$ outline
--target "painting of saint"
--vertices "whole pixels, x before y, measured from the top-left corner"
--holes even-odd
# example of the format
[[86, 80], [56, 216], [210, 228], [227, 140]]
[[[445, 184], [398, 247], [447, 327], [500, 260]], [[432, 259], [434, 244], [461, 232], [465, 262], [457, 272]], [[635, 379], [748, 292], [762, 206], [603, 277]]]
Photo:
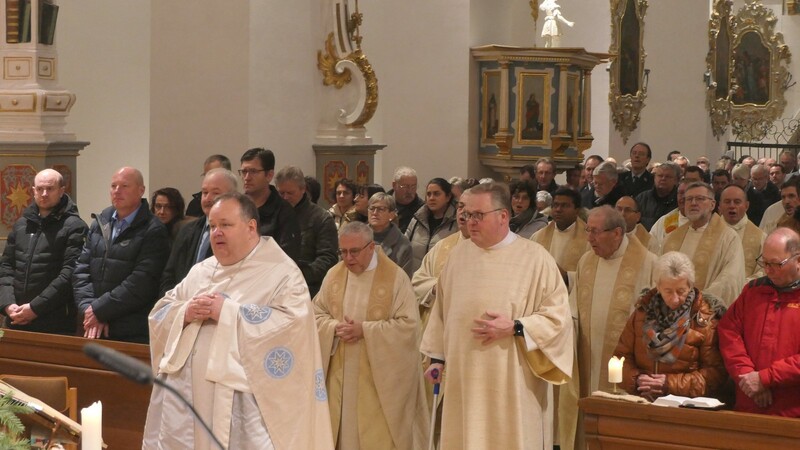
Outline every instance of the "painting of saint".
[[483, 93], [481, 140], [483, 144], [490, 144], [494, 143], [494, 137], [499, 129], [499, 125], [498, 100], [500, 96], [500, 71], [496, 70], [492, 71], [487, 71], [483, 72]]
[[732, 96], [732, 100], [735, 105], [753, 104], [760, 105], [766, 104], [770, 98], [770, 63], [771, 55], [769, 50], [763, 43], [759, 34], [753, 30], [744, 33], [734, 51], [734, 66], [733, 71], [736, 82], [736, 88]]
[[549, 84], [549, 74], [541, 73], [523, 73], [519, 75], [517, 102], [518, 101], [516, 128], [518, 133], [517, 137], [518, 141], [529, 141], [525, 143], [542, 143], [546, 141], [549, 112], [549, 102], [546, 96], [545, 86]]
[[640, 43], [641, 34], [640, 27], [640, 23], [636, 11], [636, 0], [627, 0], [623, 17], [620, 24], [619, 75], [619, 85], [620, 95], [628, 95], [635, 96], [639, 91], [640, 71], [640, 58], [641, 54]]
[[715, 95], [717, 99], [727, 99], [729, 95], [730, 85], [729, 81], [730, 75], [730, 39], [729, 26], [726, 20], [722, 20], [719, 32], [716, 39], [715, 62], [715, 76], [716, 88]]

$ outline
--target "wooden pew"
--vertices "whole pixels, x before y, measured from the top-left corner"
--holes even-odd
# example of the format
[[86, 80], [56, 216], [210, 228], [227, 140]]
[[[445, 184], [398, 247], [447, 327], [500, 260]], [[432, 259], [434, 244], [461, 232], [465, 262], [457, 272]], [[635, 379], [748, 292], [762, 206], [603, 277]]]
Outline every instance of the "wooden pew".
[[95, 341], [77, 337], [33, 333], [4, 329], [5, 334], [0, 340], [0, 373], [7, 374], [42, 376], [67, 376], [70, 387], [78, 387], [78, 406], [83, 409], [99, 399], [103, 404], [103, 438], [111, 450], [141, 450], [143, 430], [152, 387], [135, 384], [101, 365], [84, 354], [82, 348], [87, 342], [97, 342], [136, 358], [149, 365], [149, 346], [145, 345], [110, 341]]
[[709, 411], [685, 408], [671, 408], [588, 397], [580, 400], [579, 405], [584, 414], [584, 425], [587, 447], [591, 450], [642, 449], [707, 449], [718, 448], [747, 450], [772, 448], [779, 449], [797, 448], [800, 437], [800, 419], [724, 411]]

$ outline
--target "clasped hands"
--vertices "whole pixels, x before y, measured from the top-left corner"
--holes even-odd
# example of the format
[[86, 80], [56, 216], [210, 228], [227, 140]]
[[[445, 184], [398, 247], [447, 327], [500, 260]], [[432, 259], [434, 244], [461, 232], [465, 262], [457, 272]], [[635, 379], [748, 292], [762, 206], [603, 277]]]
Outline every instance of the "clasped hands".
[[210, 319], [218, 321], [224, 300], [224, 295], [217, 293], [211, 293], [207, 294], [201, 294], [194, 297], [187, 303], [184, 316], [184, 325], [188, 324], [196, 320], [203, 321]]
[[484, 316], [489, 319], [480, 318], [473, 321], [477, 325], [471, 329], [474, 338], [481, 340], [483, 345], [489, 344], [499, 339], [514, 336], [514, 321], [500, 313], [487, 310]]
[[637, 391], [644, 397], [652, 401], [657, 398], [666, 394], [666, 374], [640, 374], [636, 380]]
[[339, 337], [344, 343], [354, 343], [363, 337], [363, 331], [362, 322], [353, 320], [346, 316], [344, 316], [344, 322], [340, 322], [335, 327], [335, 336]]
[[754, 371], [739, 376], [738, 384], [740, 389], [755, 402], [758, 407], [764, 408], [771, 405], [773, 401], [771, 390], [765, 387], [761, 382], [758, 371]]
[[91, 305], [89, 305], [85, 311], [83, 324], [84, 332], [84, 337], [90, 339], [98, 339], [102, 337], [109, 337], [109, 329], [108, 324], [99, 321], [99, 320], [94, 313]]
[[16, 325], [27, 325], [37, 318], [37, 314], [33, 312], [29, 304], [25, 304], [21, 305], [13, 304], [6, 306], [6, 314], [11, 321], [11, 324]]

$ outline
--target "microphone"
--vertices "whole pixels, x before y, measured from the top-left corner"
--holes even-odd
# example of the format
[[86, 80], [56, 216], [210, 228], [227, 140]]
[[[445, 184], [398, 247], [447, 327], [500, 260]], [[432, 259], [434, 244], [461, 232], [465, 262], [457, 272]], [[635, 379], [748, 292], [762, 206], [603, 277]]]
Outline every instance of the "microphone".
[[147, 385], [152, 384], [154, 380], [152, 370], [149, 366], [134, 358], [112, 349], [96, 343], [88, 343], [83, 348], [84, 353], [93, 359], [99, 362], [108, 368], [116, 372], [137, 383]]
[[96, 343], [88, 343], [82, 348], [85, 354], [112, 370], [137, 383], [147, 385], [154, 384], [162, 387], [177, 397], [191, 412], [214, 442], [219, 449], [224, 449], [224, 447], [208, 425], [199, 414], [189, 401], [173, 387], [166, 382], [154, 376], [150, 367], [138, 360], [113, 349], [101, 345]]

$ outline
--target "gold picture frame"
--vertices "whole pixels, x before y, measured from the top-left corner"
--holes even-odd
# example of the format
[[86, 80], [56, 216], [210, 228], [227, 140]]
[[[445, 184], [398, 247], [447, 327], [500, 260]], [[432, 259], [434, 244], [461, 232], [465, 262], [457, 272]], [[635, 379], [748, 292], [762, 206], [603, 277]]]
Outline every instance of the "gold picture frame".
[[549, 145], [551, 129], [551, 82], [552, 74], [547, 71], [520, 71], [517, 76], [517, 109], [515, 129], [516, 142], [521, 145]]
[[612, 23], [611, 44], [609, 50], [611, 56], [609, 102], [612, 114], [612, 119], [624, 142], [626, 143], [632, 131], [636, 129], [647, 92], [645, 64], [646, 54], [644, 47], [644, 19], [648, 5], [647, 0], [611, 0], [611, 15]]
[[481, 145], [496, 145], [495, 135], [499, 130], [499, 110], [501, 98], [501, 69], [495, 70], [486, 70], [482, 72], [482, 109], [481, 134]]
[[[757, 0], [745, 0], [745, 5], [732, 17], [730, 12], [731, 0], [716, 0], [709, 26], [709, 52], [707, 57], [706, 84], [706, 102], [710, 116], [714, 135], [719, 139], [730, 125], [738, 141], [761, 141], [781, 116], [787, 103], [784, 95], [789, 77], [788, 64], [791, 55], [781, 33], [775, 32], [776, 18], [772, 10], [764, 6]], [[724, 27], [728, 27], [729, 40]]]

